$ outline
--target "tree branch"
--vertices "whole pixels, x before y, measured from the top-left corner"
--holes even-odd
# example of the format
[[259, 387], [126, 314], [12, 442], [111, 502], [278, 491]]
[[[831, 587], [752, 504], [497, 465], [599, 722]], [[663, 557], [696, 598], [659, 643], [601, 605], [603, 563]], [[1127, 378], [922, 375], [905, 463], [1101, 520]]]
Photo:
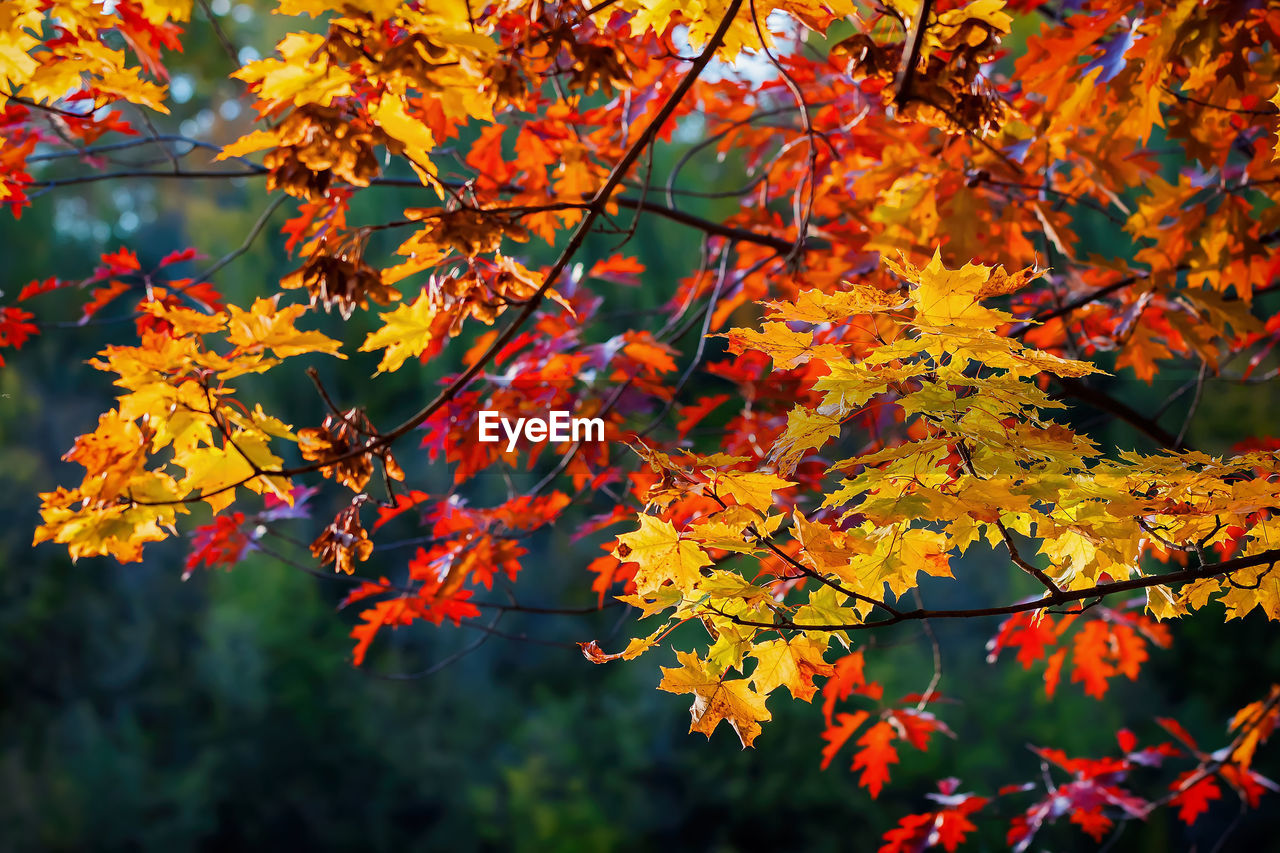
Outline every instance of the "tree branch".
[[[272, 471], [255, 472], [255, 476], [276, 476], [289, 477], [316, 471], [344, 460], [368, 454], [387, 446], [423, 423], [464, 389], [515, 336], [541, 305], [547, 292], [563, 273], [610, 202], [610, 196], [676, 109], [715, 54], [742, 4], [742, 0], [731, 0], [725, 15], [702, 52], [648, 125], [619, 161], [588, 206], [587, 211], [537, 291], [531, 295], [518, 315], [476, 360], [431, 401], [402, 423], [379, 437], [349, 451], [314, 463]], [[250, 477], [195, 496], [163, 501], [147, 501], [128, 496], [127, 500], [134, 505], [159, 505], [193, 503], [236, 488], [254, 479]]]
[[1192, 568], [1160, 575], [1148, 576], [1100, 584], [1082, 590], [1062, 590], [1058, 594], [1008, 605], [985, 608], [938, 610], [919, 609], [900, 612], [895, 616], [869, 622], [841, 624], [800, 624], [785, 620], [774, 623], [746, 620], [716, 611], [720, 615], [740, 625], [773, 629], [812, 631], [841, 631], [868, 630], [905, 622], [929, 619], [957, 619], [1007, 615], [1052, 607], [1093, 598], [1101, 599], [1114, 594], [1165, 585], [1185, 583], [1230, 574], [1248, 568], [1280, 562], [1280, 549], [1272, 549], [1256, 555], [1238, 558], [1211, 565]]
[[894, 102], [900, 109], [911, 97], [910, 90], [919, 58], [927, 25], [928, 17], [931, 11], [932, 0], [921, 0], [911, 25], [910, 43], [903, 55], [894, 85]]

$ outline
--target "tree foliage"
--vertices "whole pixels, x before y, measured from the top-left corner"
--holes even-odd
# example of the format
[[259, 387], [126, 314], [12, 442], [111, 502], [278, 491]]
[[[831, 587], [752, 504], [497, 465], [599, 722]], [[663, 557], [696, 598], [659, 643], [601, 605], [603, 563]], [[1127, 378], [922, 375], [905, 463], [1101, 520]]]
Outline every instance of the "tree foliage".
[[[124, 246], [83, 278], [33, 280], [0, 308], [0, 346], [17, 351], [55, 320], [41, 313], [51, 291], [81, 292], [80, 325], [128, 312], [112, 344], [87, 358], [117, 386], [117, 402], [65, 455], [80, 477], [43, 493], [36, 537], [80, 556], [139, 561], [150, 542], [189, 537], [187, 569], [232, 565], [313, 517], [316, 491], [344, 496], [308, 547], [313, 564], [351, 578], [356, 665], [388, 630], [426, 621], [492, 630], [504, 612], [569, 612], [502, 601], [494, 586], [537, 589], [524, 540], [587, 505], [596, 513], [580, 532], [615, 537], [582, 577], [600, 608], [625, 603], [644, 623], [616, 652], [584, 637], [583, 654], [596, 663], [676, 653], [657, 687], [692, 698], [690, 730], [711, 736], [723, 721], [750, 747], [781, 702], [823, 700], [822, 766], [845, 760], [872, 798], [892, 782], [893, 768], [948, 736], [939, 671], [916, 694], [887, 696], [865, 636], [894, 624], [989, 620], [988, 657], [1041, 668], [1047, 697], [1074, 688], [1097, 700], [1176, 640], [1182, 618], [1280, 618], [1280, 443], [1264, 435], [1219, 453], [1191, 446], [1188, 428], [1212, 381], [1274, 381], [1278, 255], [1280, 4], [993, 0], [608, 0], [595, 4], [517, 0], [280, 0], [272, 9], [288, 26], [271, 56], [240, 62], [231, 75], [255, 127], [223, 145], [156, 131], [171, 99], [168, 70], [192, 26], [218, 26], [206, 3], [187, 0], [9, 0], [0, 9], [0, 200], [18, 217], [34, 196], [98, 180], [263, 180], [271, 199], [246, 247], [283, 203], [293, 213], [278, 232], [297, 269], [279, 281], [253, 282], [253, 301], [230, 305], [216, 282], [231, 255], [191, 274], [200, 245], [146, 264]], [[1229, 792], [1250, 809], [1275, 785], [1251, 767], [1280, 715], [1280, 688], [1264, 684], [1208, 749], [1172, 718], [1118, 733], [1116, 753], [1091, 759], [1036, 745], [1040, 778], [974, 794], [944, 778], [924, 809], [884, 833], [882, 851], [956, 849], [982, 820], [1004, 820], [1010, 847], [1026, 850], [1046, 825], [1065, 820], [1095, 840], [1164, 806], [1192, 825]], [[647, 273], [624, 247], [652, 219], [692, 230], [703, 244], [670, 287], [650, 275], [662, 309], [612, 332], [610, 297]], [[381, 374], [444, 375], [439, 389], [399, 423], [378, 423], [361, 402], [329, 393], [332, 360], [352, 358]], [[484, 443], [476, 437], [480, 411], [534, 418], [556, 410], [603, 419], [606, 441]], [[1185, 381], [1155, 414], [1111, 393], [1108, 376]], [[314, 383], [314, 407], [286, 413], [253, 391], [266, 372]], [[720, 192], [693, 176], [707, 153], [742, 163], [748, 184]], [[387, 524], [418, 537], [411, 559], [371, 561]], [[497, 500], [475, 486], [491, 473], [534, 470], [540, 479]], [[1086, 423], [1089, 412], [1132, 429], [1140, 448], [1123, 448]], [[392, 186], [421, 200], [393, 213], [358, 201]], [[1131, 250], [1105, 257], [1090, 237], [1100, 227], [1125, 236]], [[1000, 593], [981, 604], [926, 605], [958, 588]], [[667, 175], [655, 173], [658, 150], [687, 146]], [[154, 165], [119, 166], [116, 155], [140, 150], [159, 155]], [[1192, 401], [1179, 428], [1161, 422], [1176, 400]], [[425, 473], [430, 460], [450, 466], [444, 486]]]

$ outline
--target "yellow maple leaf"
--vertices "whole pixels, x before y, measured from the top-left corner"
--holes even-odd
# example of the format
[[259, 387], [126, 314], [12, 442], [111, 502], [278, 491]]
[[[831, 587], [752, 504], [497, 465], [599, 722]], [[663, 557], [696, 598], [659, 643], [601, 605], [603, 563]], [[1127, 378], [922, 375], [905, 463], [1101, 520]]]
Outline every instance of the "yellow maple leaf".
[[788, 415], [786, 430], [775, 443], [773, 451], [773, 459], [779, 472], [783, 474], [790, 474], [807, 451], [819, 447], [840, 432], [840, 418], [809, 411], [797, 405]]
[[180, 22], [189, 20], [192, 6], [192, 0], [139, 0], [141, 7], [146, 18], [153, 23], [158, 24], [166, 20]]
[[[799, 626], [810, 625], [821, 626], [844, 625], [855, 625], [864, 622], [863, 616], [857, 609], [847, 606], [849, 597], [827, 585], [823, 585], [812, 592], [808, 603], [797, 608], [794, 618], [795, 624]], [[837, 637], [847, 649], [849, 642], [847, 632], [822, 627], [804, 633], [807, 636], [821, 639], [830, 636]]]
[[399, 369], [408, 358], [419, 356], [430, 344], [433, 338], [432, 327], [437, 315], [428, 291], [423, 290], [417, 299], [410, 303], [402, 304], [393, 310], [380, 314], [385, 326], [370, 333], [360, 347], [358, 351], [366, 352], [386, 348], [377, 369], [378, 373], [393, 372]]
[[1256, 608], [1261, 608], [1269, 620], [1280, 620], [1280, 572], [1275, 572], [1274, 567], [1265, 565], [1245, 569], [1235, 572], [1231, 578], [1234, 582], [1219, 599], [1226, 608], [1226, 620], [1242, 618]]
[[426, 125], [409, 115], [401, 98], [391, 93], [383, 95], [370, 111], [370, 115], [388, 136], [402, 143], [404, 155], [424, 185], [433, 186], [440, 193], [438, 182], [434, 181], [435, 167], [431, 161], [429, 153], [435, 146], [433, 135]]
[[207, 334], [221, 330], [225, 326], [227, 319], [224, 313], [209, 314], [180, 306], [168, 305], [161, 301], [147, 301], [140, 306], [140, 310], [147, 312], [171, 324], [174, 336], [199, 335]]
[[864, 285], [852, 284], [849, 290], [828, 294], [815, 290], [802, 291], [794, 302], [768, 301], [763, 303], [770, 312], [770, 319], [789, 321], [799, 321], [816, 324], [834, 322], [865, 314], [887, 311], [904, 303], [903, 295], [895, 291], [887, 291]]
[[1267, 701], [1255, 701], [1241, 708], [1233, 717], [1229, 726], [1230, 731], [1240, 730], [1243, 737], [1231, 754], [1231, 761], [1244, 770], [1248, 770], [1258, 746], [1269, 738], [1280, 719], [1280, 712], [1275, 703], [1277, 696], [1280, 692], [1280, 685], [1272, 684]]
[[718, 668], [708, 666], [693, 653], [677, 652], [678, 668], [662, 668], [663, 678], [659, 686], [660, 690], [677, 694], [693, 693], [695, 698], [692, 706], [690, 732], [696, 731], [705, 734], [708, 738], [722, 720], [728, 722], [738, 735], [744, 747], [750, 747], [761, 730], [760, 722], [771, 720], [771, 713], [766, 709], [765, 697], [753, 690], [747, 679], [726, 679]]
[[716, 473], [713, 482], [718, 494], [728, 495], [734, 498], [738, 504], [766, 512], [773, 507], [773, 491], [786, 488], [796, 484], [774, 474], [759, 472], [725, 471]]
[[973, 0], [962, 8], [945, 11], [938, 15], [937, 26], [949, 28], [958, 27], [968, 21], [974, 20], [981, 21], [1000, 33], [1009, 33], [1013, 18], [1004, 12], [1005, 0]]
[[983, 307], [979, 302], [980, 295], [990, 276], [990, 268], [972, 264], [953, 270], [945, 268], [941, 261], [940, 250], [937, 250], [929, 264], [922, 269], [912, 271], [906, 264], [898, 268], [900, 273], [905, 270], [908, 277], [915, 277], [919, 283], [911, 290], [911, 297], [917, 308], [917, 324], [936, 327], [952, 326], [974, 330], [990, 330], [1009, 317], [1005, 314]]
[[261, 150], [277, 146], [281, 140], [277, 130], [262, 130], [258, 129], [244, 135], [235, 141], [226, 145], [214, 158], [217, 161], [243, 156]]
[[290, 486], [285, 478], [256, 475], [260, 471], [278, 470], [283, 461], [271, 452], [265, 436], [238, 429], [225, 443], [223, 447], [201, 447], [176, 457], [174, 462], [187, 470], [181, 485], [185, 493], [198, 493], [217, 513], [234, 502], [236, 487], [242, 484], [253, 491], [261, 493], [270, 492], [283, 500], [288, 500]]
[[802, 636], [789, 639], [779, 639], [755, 644], [750, 654], [758, 663], [750, 678], [758, 694], [766, 696], [779, 686], [786, 686], [794, 698], [810, 703], [817, 688], [813, 683], [814, 676], [831, 676], [834, 672], [834, 667], [824, 661], [823, 657], [828, 647], [826, 640]]
[[[41, 494], [42, 504], [40, 511], [44, 523], [36, 529], [32, 545], [47, 541], [65, 544], [73, 561], [85, 556], [112, 556], [120, 562], [140, 561], [145, 543], [167, 539], [166, 529], [171, 529], [177, 512], [187, 512], [181, 505], [166, 504], [154, 505], [105, 504], [88, 497], [79, 489], [69, 490], [60, 488], [53, 492]], [[147, 472], [131, 481], [129, 492], [134, 498], [155, 501], [172, 500], [177, 497], [176, 484], [166, 475]]]
[[677, 588], [686, 591], [694, 588], [701, 578], [700, 569], [712, 562], [695, 542], [682, 539], [671, 523], [649, 515], [640, 515], [640, 530], [618, 536], [614, 554], [618, 559], [639, 564], [635, 579], [637, 593], [642, 596], [657, 590], [667, 581], [671, 581]]
[[830, 344], [814, 345], [812, 331], [794, 332], [783, 322], [765, 322], [761, 332], [749, 329], [735, 329], [728, 333], [731, 352], [738, 353], [746, 349], [754, 349], [773, 357], [775, 369], [791, 369], [814, 358], [839, 358], [840, 352]]
[[41, 44], [39, 39], [31, 35], [32, 31], [39, 34], [42, 28], [43, 12], [30, 0], [20, 2], [8, 2], [0, 4], [0, 81], [8, 91], [13, 91], [27, 81], [40, 65], [28, 52]]
[[234, 306], [229, 306], [228, 340], [244, 351], [269, 348], [277, 356], [282, 358], [307, 353], [320, 352], [346, 359], [339, 351], [341, 343], [315, 331], [305, 332], [297, 330], [294, 325], [295, 320], [308, 310], [306, 306], [296, 305], [277, 308], [278, 294], [270, 298], [257, 298], [248, 312]]
[[276, 50], [282, 58], [269, 57], [247, 64], [231, 75], [248, 83], [259, 83], [259, 96], [265, 101], [290, 102], [298, 106], [309, 103], [330, 107], [334, 98], [349, 96], [356, 78], [336, 63], [330, 62], [324, 49], [325, 36], [313, 33], [289, 33], [277, 45]]

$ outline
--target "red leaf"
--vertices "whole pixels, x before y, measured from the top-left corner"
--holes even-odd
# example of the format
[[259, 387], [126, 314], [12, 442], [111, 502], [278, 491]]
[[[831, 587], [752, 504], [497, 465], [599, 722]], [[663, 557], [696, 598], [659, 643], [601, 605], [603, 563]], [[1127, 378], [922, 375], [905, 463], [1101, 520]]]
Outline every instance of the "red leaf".
[[834, 664], [836, 673], [823, 684], [822, 693], [824, 697], [823, 711], [828, 727], [832, 726], [832, 714], [836, 702], [846, 700], [854, 689], [866, 686], [863, 652], [859, 649], [839, 659]]
[[678, 408], [679, 419], [676, 428], [679, 437], [686, 437], [689, 431], [704, 419], [715, 409], [731, 398], [727, 393], [701, 398], [694, 404]]
[[837, 715], [835, 725], [828, 727], [821, 735], [823, 739], [828, 741], [827, 745], [823, 747], [821, 769], [825, 770], [829, 767], [836, 754], [869, 716], [868, 712], [861, 710], [851, 713], [841, 713]]
[[864, 748], [855, 754], [851, 770], [863, 769], [862, 774], [859, 779], [859, 785], [867, 788], [873, 799], [877, 798], [884, 785], [889, 779], [888, 766], [899, 761], [897, 752], [891, 744], [897, 734], [887, 721], [880, 721], [867, 730], [856, 743]]
[[1178, 722], [1171, 718], [1156, 718], [1155, 722], [1177, 739], [1193, 750], [1197, 748], [1197, 744], [1195, 740], [1185, 728]]
[[102, 266], [95, 270], [94, 278], [105, 278], [116, 275], [127, 275], [141, 270], [141, 265], [135, 253], [122, 246], [117, 252], [101, 254], [100, 259]]
[[1133, 751], [1137, 743], [1137, 738], [1129, 729], [1120, 729], [1117, 733], [1117, 741], [1123, 753], [1127, 754]]
[[972, 797], [959, 809], [949, 809], [939, 812], [936, 830], [937, 840], [949, 853], [953, 853], [964, 841], [967, 833], [977, 830], [976, 825], [967, 816], [981, 808], [986, 802], [985, 798], [977, 797]]
[[930, 712], [920, 711], [913, 709], [899, 709], [890, 713], [888, 719], [898, 730], [899, 737], [906, 740], [921, 751], [927, 751], [929, 738], [934, 731], [942, 731], [949, 734], [950, 730]]
[[645, 271], [645, 266], [634, 258], [615, 256], [610, 258], [596, 262], [587, 274], [587, 278], [598, 279], [621, 285], [636, 286], [640, 284], [639, 275]]
[[412, 490], [408, 495], [396, 494], [394, 499], [395, 503], [393, 507], [378, 507], [378, 517], [373, 526], [375, 531], [394, 518], [429, 499], [430, 494], [417, 490]]
[[1118, 672], [1125, 675], [1131, 680], [1136, 680], [1140, 671], [1141, 664], [1149, 658], [1146, 648], [1146, 641], [1130, 626], [1123, 624], [1111, 625], [1112, 647]]
[[107, 285], [95, 289], [93, 298], [84, 307], [80, 323], [83, 324], [89, 321], [96, 313], [109, 304], [122, 294], [130, 290], [130, 285], [114, 279]]
[[1029, 668], [1033, 662], [1045, 656], [1045, 647], [1057, 644], [1058, 634], [1053, 619], [1046, 614], [1038, 615], [1031, 612], [1016, 613], [1002, 623], [996, 636], [988, 644], [988, 662], [993, 662], [1004, 648], [1014, 648], [1018, 649], [1016, 657], [1025, 669]]
[[1101, 620], [1094, 620], [1087, 623], [1074, 637], [1072, 682], [1083, 681], [1086, 694], [1101, 699], [1106, 693], [1108, 686], [1108, 679], [1116, 675], [1116, 670], [1106, 659], [1111, 653], [1111, 633], [1106, 623]]
[[36, 295], [66, 286], [71, 283], [62, 281], [54, 277], [50, 277], [42, 281], [37, 280], [31, 282], [24, 286], [17, 297], [17, 301], [23, 301]]
[[416, 616], [416, 603], [404, 596], [390, 600], [378, 602], [373, 608], [364, 611], [359, 615], [363, 621], [352, 629], [350, 636], [357, 640], [353, 653], [353, 662], [357, 667], [362, 664], [368, 649], [379, 630], [385, 625], [398, 626], [411, 624]]
[[589, 563], [587, 567], [588, 572], [596, 575], [590, 588], [598, 594], [598, 602], [602, 607], [605, 596], [615, 583], [630, 583], [634, 578], [635, 573], [638, 569], [638, 565], [634, 563], [623, 563], [609, 553], [596, 558]]
[[[29, 312], [10, 306], [0, 308], [0, 347], [8, 346], [18, 350], [33, 336], [39, 334], [39, 328], [29, 321], [34, 319], [34, 315]], [[0, 359], [1, 366], [4, 360]]]
[[909, 814], [900, 819], [898, 826], [887, 831], [883, 836], [885, 843], [879, 849], [879, 853], [917, 853], [931, 846], [929, 840], [934, 831], [937, 815], [932, 812], [920, 814]]
[[1101, 842], [1104, 836], [1113, 824], [1112, 820], [1103, 813], [1101, 805], [1088, 809], [1077, 809], [1070, 814], [1070, 821], [1078, 825], [1084, 832], [1092, 837], [1095, 842]]
[[508, 183], [516, 172], [515, 164], [504, 155], [502, 144], [505, 125], [496, 124], [484, 128], [465, 159], [466, 163], [477, 171], [477, 184], [484, 187], [497, 187]]
[[194, 259], [199, 255], [195, 248], [187, 248], [182, 250], [176, 250], [169, 253], [162, 258], [157, 265], [157, 269], [170, 265]]
[[[1178, 818], [1190, 827], [1200, 816], [1209, 810], [1209, 801], [1221, 799], [1221, 790], [1212, 775], [1207, 775], [1180, 792], [1170, 801], [1170, 805], [1178, 807]], [[1182, 773], [1170, 786], [1171, 790], [1177, 790], [1200, 771], [1192, 770]]]
[[351, 604], [373, 596], [395, 591], [387, 578], [383, 577], [376, 583], [367, 580], [351, 590], [338, 604], [338, 609], [343, 609]]
[[185, 562], [184, 578], [190, 575], [193, 570], [202, 564], [210, 568], [220, 565], [230, 567], [239, 562], [252, 547], [252, 541], [242, 528], [245, 521], [244, 513], [236, 512], [229, 515], [215, 517], [212, 523], [195, 528], [192, 538], [192, 549]]
[[1056, 651], [1050, 657], [1044, 674], [1045, 688], [1046, 694], [1049, 698], [1053, 697], [1060, 679], [1061, 670], [1067, 654], [1067, 649], [1063, 648]]

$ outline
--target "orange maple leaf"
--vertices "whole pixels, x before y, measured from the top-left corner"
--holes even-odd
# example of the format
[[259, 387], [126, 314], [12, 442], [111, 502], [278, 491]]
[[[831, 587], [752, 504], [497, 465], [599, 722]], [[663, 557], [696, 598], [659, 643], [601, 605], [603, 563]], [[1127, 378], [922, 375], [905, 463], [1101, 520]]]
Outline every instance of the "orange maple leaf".
[[863, 770], [858, 784], [867, 788], [873, 799], [877, 798], [885, 782], [889, 781], [888, 765], [899, 762], [898, 754], [892, 743], [896, 736], [896, 732], [891, 724], [882, 720], [867, 730], [856, 743], [863, 748], [853, 758], [852, 771]]

